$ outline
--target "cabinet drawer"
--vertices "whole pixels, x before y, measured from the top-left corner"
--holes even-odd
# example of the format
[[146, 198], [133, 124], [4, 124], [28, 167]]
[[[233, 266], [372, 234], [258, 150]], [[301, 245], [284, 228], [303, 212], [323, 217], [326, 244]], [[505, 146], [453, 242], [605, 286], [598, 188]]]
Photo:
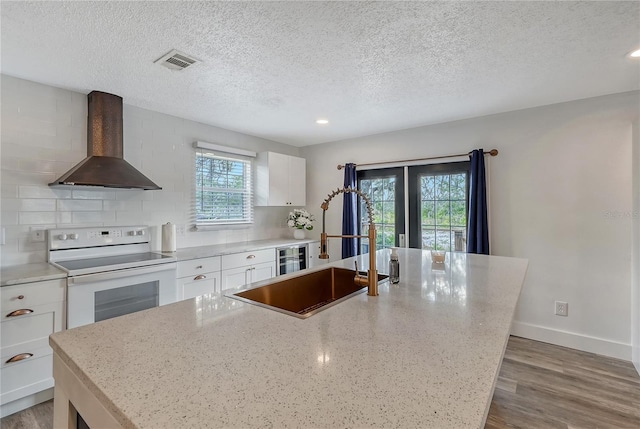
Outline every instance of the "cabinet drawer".
[[186, 277], [178, 279], [178, 291], [180, 299], [184, 300], [200, 296], [206, 294], [218, 292], [220, 291], [220, 272], [218, 272], [201, 274], [194, 277]]
[[177, 278], [196, 276], [200, 274], [213, 272], [220, 270], [221, 260], [220, 256], [210, 257], [178, 262], [177, 267]]
[[3, 350], [8, 347], [42, 338], [46, 338], [56, 331], [56, 312], [47, 306], [33, 307], [34, 312], [29, 314], [9, 318], [9, 320], [5, 317], [0, 325], [1, 345]]
[[6, 364], [4, 359], [2, 369], [0, 369], [0, 391], [1, 389], [0, 401], [4, 404], [51, 387], [54, 385], [52, 369], [52, 352], [49, 347], [29, 351], [27, 352], [34, 355], [22, 361]]
[[239, 253], [222, 256], [222, 269], [228, 269], [252, 265], [269, 262], [274, 262], [275, 264], [276, 254], [275, 249], [265, 249], [256, 251]]
[[66, 281], [63, 279], [59, 279], [12, 286], [6, 286], [2, 288], [0, 309], [1, 308], [3, 320], [7, 313], [22, 308], [29, 308], [40, 305], [53, 302], [62, 302], [65, 298], [65, 285]]

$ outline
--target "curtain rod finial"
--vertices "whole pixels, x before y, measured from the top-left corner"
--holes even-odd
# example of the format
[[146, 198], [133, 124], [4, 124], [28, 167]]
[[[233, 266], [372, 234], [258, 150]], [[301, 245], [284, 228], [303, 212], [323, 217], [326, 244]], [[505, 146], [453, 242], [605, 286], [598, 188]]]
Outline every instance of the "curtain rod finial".
[[497, 156], [499, 152], [497, 149], [493, 149], [488, 153], [492, 156]]
[[337, 165], [337, 169], [340, 170], [344, 168], [344, 166], [342, 165]]

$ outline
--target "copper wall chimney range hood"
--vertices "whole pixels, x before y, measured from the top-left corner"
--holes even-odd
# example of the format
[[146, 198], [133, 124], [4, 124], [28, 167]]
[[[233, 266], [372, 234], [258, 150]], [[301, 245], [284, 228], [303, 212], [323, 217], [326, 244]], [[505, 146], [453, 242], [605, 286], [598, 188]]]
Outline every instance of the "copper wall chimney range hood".
[[48, 185], [54, 187], [83, 186], [125, 189], [160, 190], [161, 188], [123, 159], [123, 105], [122, 98], [116, 95], [97, 91], [93, 91], [88, 94], [87, 157], [55, 181]]

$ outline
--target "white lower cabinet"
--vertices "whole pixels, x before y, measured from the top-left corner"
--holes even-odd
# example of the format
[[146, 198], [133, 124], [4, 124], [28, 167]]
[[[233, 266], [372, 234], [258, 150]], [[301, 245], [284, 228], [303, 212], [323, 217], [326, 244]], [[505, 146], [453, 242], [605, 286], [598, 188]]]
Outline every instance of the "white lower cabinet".
[[241, 287], [254, 282], [265, 280], [275, 277], [275, 261], [249, 266], [229, 269], [222, 271], [222, 278], [223, 290]]
[[220, 272], [208, 272], [210, 273], [201, 274], [194, 277], [179, 278], [177, 282], [180, 300], [184, 300], [211, 293], [220, 292], [221, 286]]
[[308, 268], [313, 268], [317, 266], [323, 265], [328, 263], [329, 259], [319, 259], [320, 251], [320, 241], [313, 241], [315, 242], [310, 242], [308, 246], [309, 250], [308, 263]]
[[224, 290], [241, 287], [251, 283], [272, 278], [276, 276], [276, 264], [275, 260], [276, 256], [274, 249], [266, 249], [253, 252], [245, 252], [222, 256], [222, 290]]
[[2, 358], [0, 368], [0, 402], [2, 406], [2, 417], [50, 398], [53, 394], [37, 396], [54, 385], [52, 370], [52, 351], [47, 340], [50, 334], [65, 329], [65, 279], [60, 279], [3, 287], [1, 304], [2, 318], [0, 325], [0, 354]]
[[178, 300], [184, 300], [211, 293], [220, 292], [221, 288], [221, 277], [220, 272], [221, 258], [218, 256], [214, 257], [204, 258], [178, 262], [178, 277], [177, 281], [178, 289]]

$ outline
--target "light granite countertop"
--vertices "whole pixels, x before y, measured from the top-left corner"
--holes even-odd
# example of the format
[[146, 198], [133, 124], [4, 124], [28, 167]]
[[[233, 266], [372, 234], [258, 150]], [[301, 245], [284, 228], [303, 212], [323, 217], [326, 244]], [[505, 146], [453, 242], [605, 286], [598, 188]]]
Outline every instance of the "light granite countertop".
[[[307, 239], [299, 240], [291, 238], [280, 238], [276, 239], [272, 239], [204, 246], [193, 247], [177, 249], [177, 252], [157, 252], [171, 256], [175, 256], [178, 261], [189, 260], [257, 250], [306, 244], [318, 241], [317, 239]], [[26, 264], [4, 267], [0, 270], [0, 286], [7, 286], [54, 279], [64, 278], [68, 275], [63, 271], [46, 262]]]
[[163, 254], [175, 256], [178, 261], [196, 259], [250, 251], [255, 251], [265, 249], [291, 246], [307, 244], [316, 241], [320, 241], [317, 239], [304, 239], [300, 240], [291, 238], [279, 238], [275, 239], [269, 239], [244, 242], [202, 246], [177, 249], [177, 252], [163, 252]]
[[5, 267], [0, 270], [0, 286], [8, 286], [41, 281], [66, 278], [67, 274], [63, 271], [46, 262], [36, 263]]
[[[397, 285], [381, 282], [377, 298], [361, 293], [304, 320], [216, 294], [208, 295], [53, 334], [49, 341], [58, 357], [124, 428], [228, 427], [257, 428], [339, 427], [482, 428], [488, 411], [528, 262], [522, 259], [463, 254], [447, 254], [445, 266], [432, 264], [430, 253], [412, 249], [399, 249], [401, 280]], [[386, 272], [389, 251], [378, 251], [379, 271]], [[330, 264], [352, 268], [354, 258]], [[367, 257], [358, 257], [360, 267], [367, 268]]]

